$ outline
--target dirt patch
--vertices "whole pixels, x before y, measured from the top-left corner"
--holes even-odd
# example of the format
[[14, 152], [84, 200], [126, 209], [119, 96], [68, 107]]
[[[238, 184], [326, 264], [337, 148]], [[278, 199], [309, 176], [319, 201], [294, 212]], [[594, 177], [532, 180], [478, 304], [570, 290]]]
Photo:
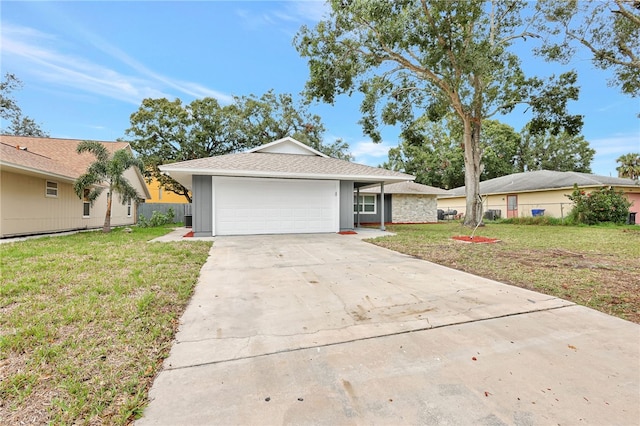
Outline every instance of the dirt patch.
[[538, 249], [515, 248], [507, 244], [458, 244], [452, 240], [450, 244], [409, 244], [392, 240], [384, 241], [377, 240], [376, 244], [426, 260], [487, 278], [569, 300], [636, 323], [640, 323], [640, 270], [638, 264], [611, 254], [570, 250], [560, 248]]
[[452, 239], [458, 241], [466, 243], [495, 243], [500, 241], [497, 239], [479, 236], [453, 236]]

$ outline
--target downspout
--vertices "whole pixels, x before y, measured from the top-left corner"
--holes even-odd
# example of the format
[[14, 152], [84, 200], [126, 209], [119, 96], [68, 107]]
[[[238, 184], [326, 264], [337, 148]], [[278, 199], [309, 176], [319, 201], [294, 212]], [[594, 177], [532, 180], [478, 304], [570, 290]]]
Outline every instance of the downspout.
[[385, 205], [384, 200], [384, 182], [381, 182], [381, 192], [380, 190], [381, 198], [380, 204], [381, 206], [380, 210], [381, 220], [381, 224], [380, 229], [381, 231], [385, 231], [385, 221], [384, 219], [385, 215], [385, 211], [384, 206]]

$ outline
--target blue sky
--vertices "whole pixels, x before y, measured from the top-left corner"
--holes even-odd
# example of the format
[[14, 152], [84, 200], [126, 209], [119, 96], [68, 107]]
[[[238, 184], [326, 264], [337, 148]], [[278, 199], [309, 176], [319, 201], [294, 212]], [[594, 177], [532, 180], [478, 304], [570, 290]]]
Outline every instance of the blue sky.
[[[269, 90], [297, 95], [303, 88], [308, 75], [306, 61], [298, 55], [292, 44], [293, 37], [301, 25], [314, 25], [326, 11], [323, 3], [315, 1], [257, 1], [135, 2], [123, 1], [17, 2], [4, 0], [0, 3], [1, 27], [1, 73], [15, 73], [24, 83], [23, 89], [14, 94], [24, 113], [37, 121], [52, 137], [105, 140], [123, 137], [131, 115], [146, 97], [180, 98], [187, 103], [196, 98], [211, 96], [227, 104], [233, 95], [263, 94]], [[569, 67], [577, 69], [580, 75], [581, 99], [570, 104], [570, 112], [585, 115], [583, 134], [597, 153], [591, 167], [595, 174], [616, 176], [616, 157], [631, 152], [640, 152], [640, 99], [621, 95], [616, 87], [607, 87], [607, 73], [592, 69], [587, 54], [575, 58]], [[320, 115], [327, 129], [325, 139], [330, 142], [339, 137], [348, 142], [357, 162], [376, 166], [387, 160], [388, 148], [398, 145], [398, 129], [388, 128], [383, 130], [384, 143], [374, 144], [363, 135], [359, 124], [359, 98], [342, 96], [334, 105], [314, 104], [310, 110]], [[523, 58], [525, 70], [542, 76], [561, 69], [538, 59]], [[507, 117], [494, 117], [520, 130], [530, 117], [520, 110]]]

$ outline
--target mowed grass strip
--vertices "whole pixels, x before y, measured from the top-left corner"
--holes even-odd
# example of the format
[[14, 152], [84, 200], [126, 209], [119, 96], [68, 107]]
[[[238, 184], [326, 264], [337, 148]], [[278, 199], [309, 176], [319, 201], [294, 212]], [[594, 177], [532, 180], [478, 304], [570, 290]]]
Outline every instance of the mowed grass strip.
[[166, 243], [148, 243], [150, 239], [168, 233], [168, 228], [134, 228], [130, 234], [116, 229], [109, 234], [90, 232], [60, 237], [44, 238], [0, 245], [1, 272], [0, 307], [0, 424], [126, 424], [140, 414], [147, 400], [147, 391], [169, 350], [179, 319], [194, 289], [201, 267], [207, 258], [211, 243], [194, 241]]
[[591, 227], [518, 225], [494, 223], [478, 229], [475, 235], [500, 239], [499, 243], [485, 244], [464, 243], [450, 239], [454, 236], [471, 234], [472, 230], [457, 223], [441, 223], [425, 225], [394, 225], [387, 228], [397, 236], [375, 239], [370, 242], [387, 248], [470, 273], [569, 300], [630, 321], [640, 323], [640, 226], [597, 226]]

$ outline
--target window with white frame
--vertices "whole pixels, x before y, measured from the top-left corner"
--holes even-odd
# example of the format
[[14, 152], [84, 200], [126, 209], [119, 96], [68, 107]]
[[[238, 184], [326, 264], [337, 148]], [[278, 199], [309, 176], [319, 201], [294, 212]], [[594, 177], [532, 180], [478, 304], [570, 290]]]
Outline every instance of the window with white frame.
[[89, 198], [90, 189], [84, 189], [83, 196], [83, 217], [89, 217], [90, 215], [90, 210], [91, 204]]
[[353, 209], [354, 213], [358, 211], [358, 206], [360, 214], [375, 214], [377, 211], [376, 195], [374, 194], [368, 195], [360, 194], [360, 201], [358, 205], [357, 201], [357, 196], [354, 196], [354, 207]]
[[58, 196], [58, 183], [53, 181], [46, 181], [46, 189], [45, 193], [46, 197], [50, 197], [57, 198]]

